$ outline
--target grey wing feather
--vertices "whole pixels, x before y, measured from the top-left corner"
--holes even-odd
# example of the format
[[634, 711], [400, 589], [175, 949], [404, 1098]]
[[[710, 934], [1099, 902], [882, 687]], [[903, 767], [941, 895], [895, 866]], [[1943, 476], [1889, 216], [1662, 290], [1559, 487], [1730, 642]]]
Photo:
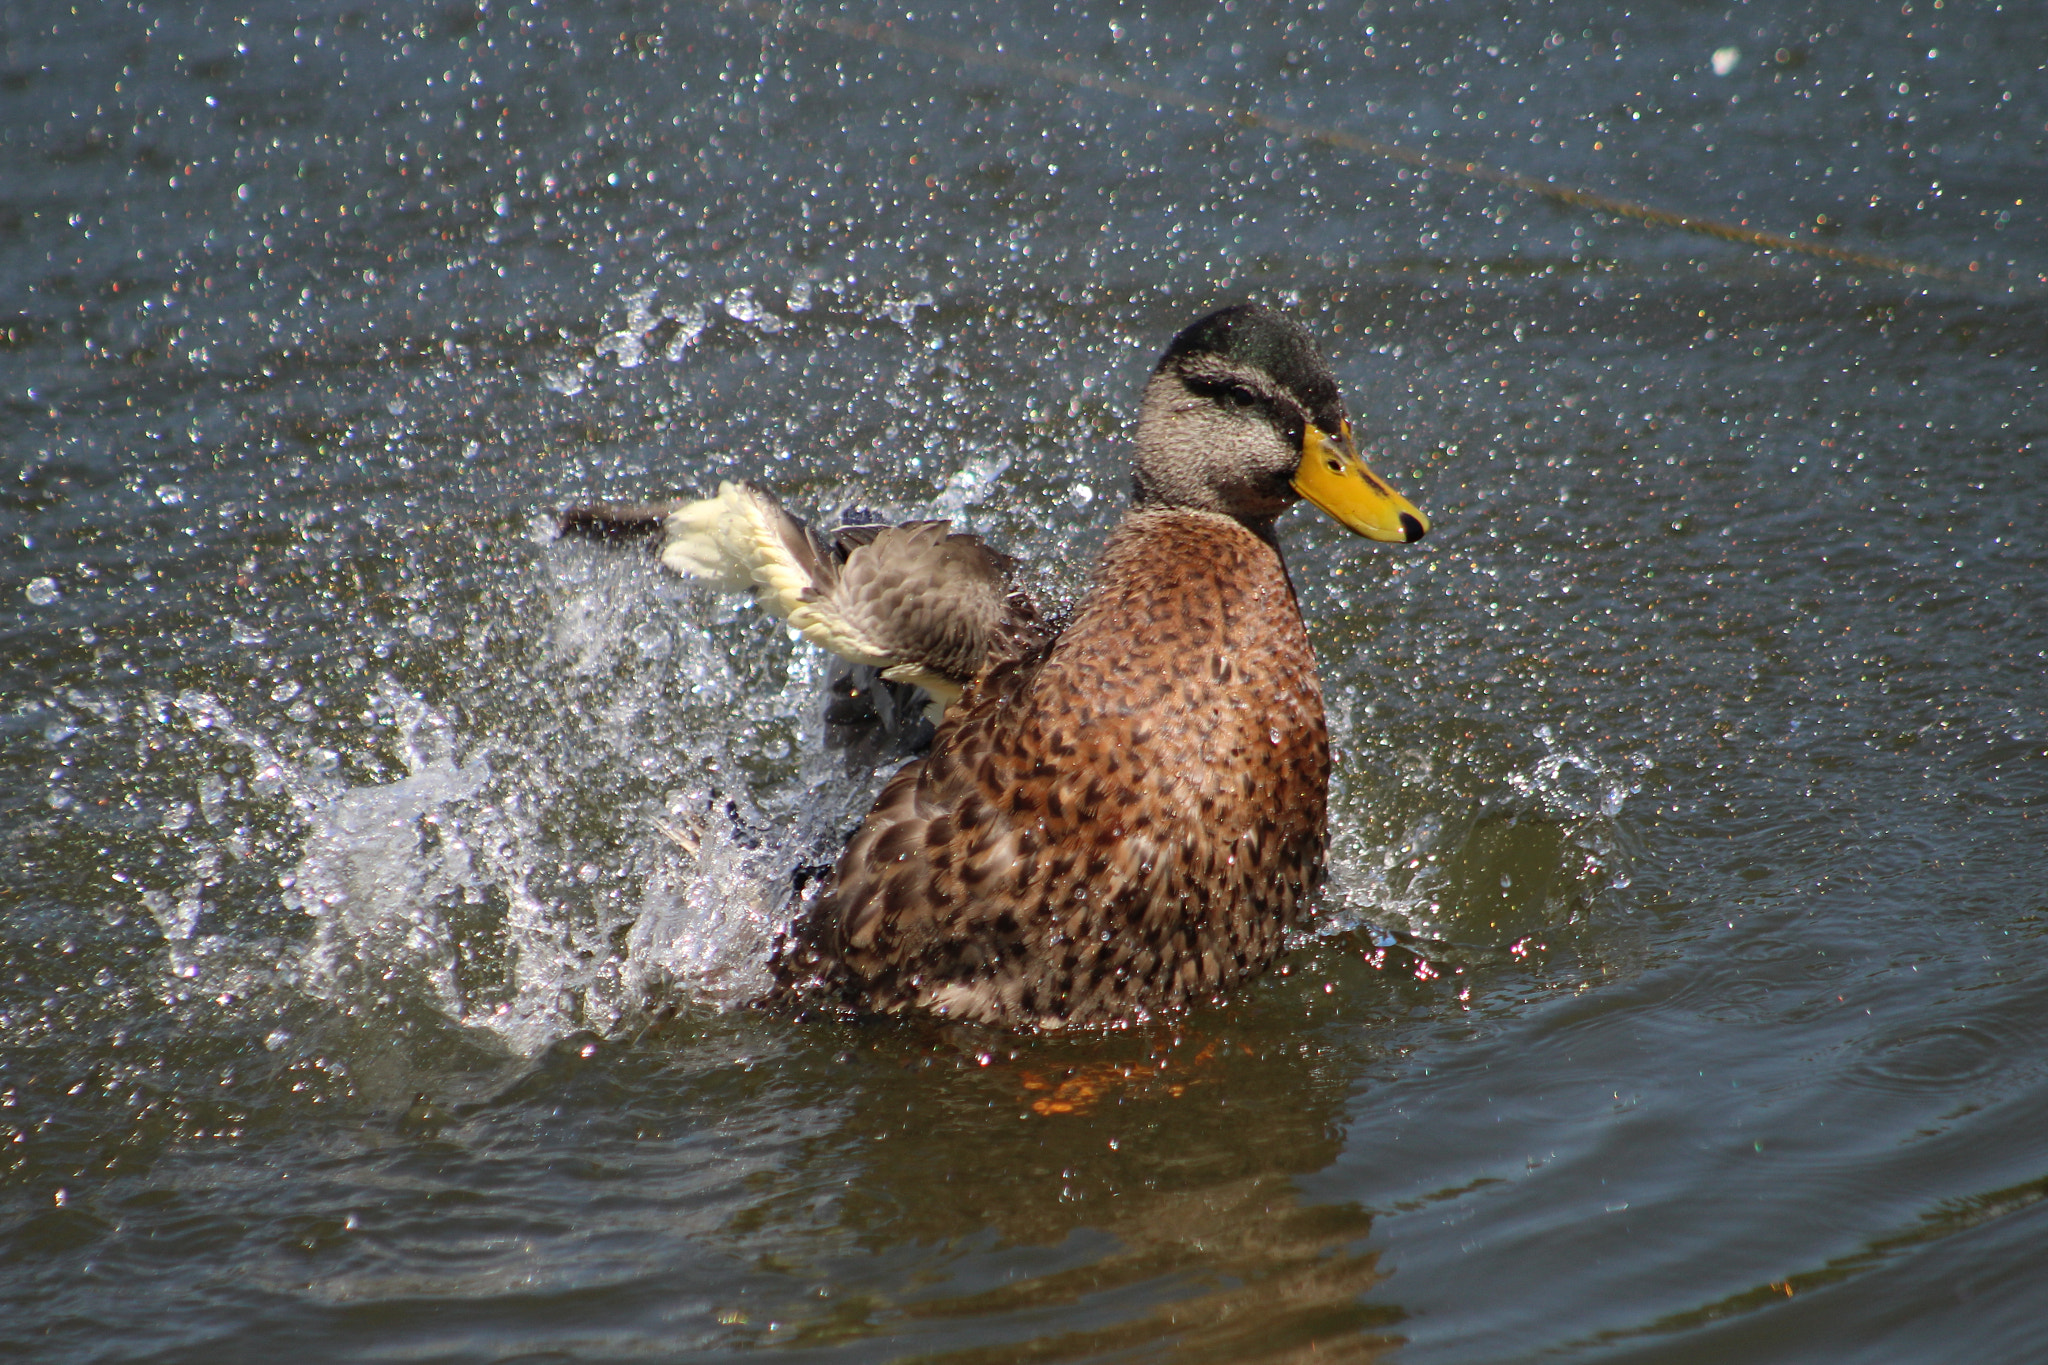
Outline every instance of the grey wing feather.
[[1012, 609], [1010, 585], [1000, 557], [969, 535], [948, 533], [948, 522], [938, 521], [883, 528], [849, 553], [830, 590], [842, 616], [902, 666], [917, 666], [963, 685], [977, 673]]

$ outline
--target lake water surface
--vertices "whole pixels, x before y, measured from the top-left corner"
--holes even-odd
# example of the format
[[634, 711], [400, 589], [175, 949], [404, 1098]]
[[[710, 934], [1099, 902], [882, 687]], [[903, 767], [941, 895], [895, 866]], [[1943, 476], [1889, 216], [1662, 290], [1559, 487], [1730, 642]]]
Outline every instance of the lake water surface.
[[[49, 1361], [702, 1360], [767, 1349], [788, 1360], [2026, 1361], [2048, 1332], [2048, 413], [2048, 88], [2037, 4], [1122, 4], [765, 10], [640, 2], [15, 4], [0, 17], [0, 1349]], [[1030, 560], [1042, 600], [1070, 600], [1123, 503], [1135, 395], [1166, 338], [1205, 309], [1248, 297], [1293, 308], [1324, 339], [1375, 463], [1435, 519], [1419, 546], [1375, 547], [1306, 512], [1282, 524], [1322, 667], [1338, 754], [1332, 886], [1283, 968], [1224, 1007], [1109, 1036], [1007, 1037], [783, 1019], [747, 1009], [797, 866], [830, 855], [890, 764], [826, 745], [823, 660], [741, 606], [663, 577], [646, 557], [551, 540], [551, 508], [759, 477], [811, 514], [947, 515]], [[1921, 275], [1746, 248], [1034, 72], [1045, 61], [1663, 207], [1934, 267]]]

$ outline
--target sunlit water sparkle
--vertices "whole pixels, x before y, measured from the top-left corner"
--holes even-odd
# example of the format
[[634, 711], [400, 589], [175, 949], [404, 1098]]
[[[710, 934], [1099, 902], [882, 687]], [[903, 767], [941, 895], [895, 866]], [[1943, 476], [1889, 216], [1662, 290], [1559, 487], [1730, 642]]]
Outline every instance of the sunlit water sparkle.
[[[918, 10], [934, 36], [1088, 67], [1626, 196], [1953, 267], [1963, 286], [1752, 255], [1139, 104], [695, 5], [17, 9], [0, 26], [0, 421], [11, 532], [1, 543], [0, 1343], [49, 1360], [700, 1358], [775, 1345], [807, 1359], [2024, 1360], [2044, 1323], [2048, 1005], [2040, 818], [2048, 769], [2040, 392], [2047, 86], [2024, 7], [1422, 8]], [[553, 540], [553, 507], [763, 479], [809, 515], [948, 516], [1026, 559], [1041, 602], [1071, 603], [1125, 499], [1127, 428], [1146, 365], [1199, 310], [1248, 295], [1297, 310], [1326, 342], [1375, 464], [1432, 514], [1429, 541], [1383, 550], [1302, 512], [1281, 528], [1323, 672], [1337, 757], [1330, 888], [1278, 971], [1222, 1008], [1108, 1036], [1016, 1038], [780, 1019], [749, 1008], [801, 866], [827, 860], [894, 763], [825, 742], [826, 662], [745, 607], [665, 577], [645, 555]]]

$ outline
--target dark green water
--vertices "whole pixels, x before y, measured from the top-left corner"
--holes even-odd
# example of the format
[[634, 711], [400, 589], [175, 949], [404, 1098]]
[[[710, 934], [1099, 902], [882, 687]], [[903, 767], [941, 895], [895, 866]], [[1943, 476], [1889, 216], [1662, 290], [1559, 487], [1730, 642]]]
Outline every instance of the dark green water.
[[[1954, 280], [1831, 266], [1632, 225], [1132, 101], [700, 4], [0, 5], [0, 835], [0, 1353], [45, 1360], [695, 1360], [765, 1350], [798, 1360], [2029, 1361], [2048, 1327], [2048, 624], [2044, 588], [2048, 92], [2037, 5], [1092, 5], [829, 13], [1089, 68], [1629, 197], [1948, 267]], [[946, 512], [1040, 565], [1042, 596], [1072, 594], [1123, 500], [1125, 431], [1157, 348], [1198, 311], [1247, 296], [1293, 307], [1323, 336], [1378, 465], [1433, 515], [1430, 540], [1390, 552], [1302, 512], [1285, 524], [1340, 743], [1333, 886], [1285, 969], [1223, 1008], [1109, 1038], [959, 1039], [908, 1026], [801, 1025], [746, 1010], [794, 866], [832, 847], [880, 775], [822, 744], [822, 662], [741, 608], [545, 531], [551, 506], [760, 477], [810, 511]], [[1373, 947], [1390, 928], [1442, 941], [1429, 964]], [[647, 1032], [650, 991], [681, 1009]]]

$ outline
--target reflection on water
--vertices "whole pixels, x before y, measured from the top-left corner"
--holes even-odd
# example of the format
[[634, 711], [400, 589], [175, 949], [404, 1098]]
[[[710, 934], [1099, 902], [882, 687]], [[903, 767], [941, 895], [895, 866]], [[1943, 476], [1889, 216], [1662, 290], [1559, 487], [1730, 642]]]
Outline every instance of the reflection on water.
[[[0, 16], [0, 494], [12, 516], [0, 557], [0, 1342], [48, 1358], [548, 1355], [604, 1359], [790, 1347], [812, 1358], [1842, 1359], [2027, 1354], [2039, 1332], [2044, 925], [2036, 852], [2048, 751], [2039, 525], [2043, 97], [2023, 8], [1540, 10], [1378, 4], [1274, 15], [1222, 8], [808, 12], [1075, 66], [1645, 202], [1953, 268], [1956, 280], [1846, 271], [1568, 211], [1556, 202], [1067, 84], [705, 5], [278, 8], [122, 8]], [[1248, 295], [1297, 310], [1327, 342], [1374, 462], [1427, 505], [1437, 531], [1398, 562], [1303, 518], [1282, 527], [1321, 664], [1339, 763], [1324, 914], [1275, 975], [1225, 1008], [1109, 1038], [1009, 1039], [791, 1022], [745, 1010], [799, 866], [830, 854], [898, 755], [828, 747], [825, 663], [740, 606], [544, 532], [556, 504], [761, 477], [810, 514], [948, 515], [1029, 560], [1040, 601], [1070, 601], [1124, 500], [1126, 423], [1155, 348], [1199, 310]]]
[[[1399, 1310], [1362, 1306], [1357, 1298], [1384, 1278], [1366, 1243], [1373, 1219], [1355, 1206], [1303, 1205], [1290, 1177], [1328, 1162], [1339, 1144], [1346, 1076], [1313, 1046], [1291, 1045], [1252, 1022], [1241, 1032], [1172, 1032], [1071, 1046], [989, 1037], [924, 1047], [887, 1028], [838, 1060], [857, 1077], [846, 1114], [817, 1138], [726, 1231], [806, 1263], [800, 1274], [861, 1282], [868, 1258], [910, 1262], [900, 1290], [881, 1285], [795, 1322], [791, 1343], [902, 1334], [910, 1342], [943, 1338], [946, 1324], [989, 1317], [1033, 1337], [1032, 1351], [1067, 1357], [1169, 1344], [1191, 1359], [1310, 1358], [1317, 1344], [1364, 1332], [1349, 1348], [1365, 1359], [1393, 1341]], [[1102, 1309], [1117, 1301], [1155, 1305], [1135, 1317]]]

